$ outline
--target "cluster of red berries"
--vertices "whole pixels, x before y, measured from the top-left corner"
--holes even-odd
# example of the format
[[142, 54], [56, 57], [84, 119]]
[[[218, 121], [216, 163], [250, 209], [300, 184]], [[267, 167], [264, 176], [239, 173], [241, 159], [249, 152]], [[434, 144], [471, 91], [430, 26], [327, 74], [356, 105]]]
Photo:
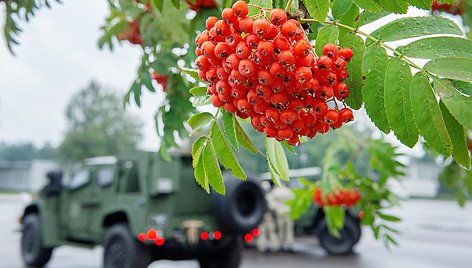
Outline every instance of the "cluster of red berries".
[[339, 189], [330, 195], [328, 194], [325, 195], [325, 199], [323, 201], [323, 196], [321, 188], [316, 188], [314, 192], [313, 199], [316, 204], [321, 207], [330, 206], [340, 206], [351, 207], [357, 204], [361, 198], [360, 192], [356, 189]]
[[140, 21], [136, 20], [134, 21], [130, 21], [129, 23], [129, 27], [124, 31], [119, 33], [118, 35], [118, 39], [122, 41], [122, 40], [126, 40], [133, 44], [138, 45], [142, 45], [143, 43], [139, 29], [139, 22]]
[[280, 141], [285, 140], [291, 145], [298, 145], [301, 136], [313, 137], [318, 133], [326, 133], [330, 128], [340, 128], [342, 124], [353, 120], [353, 112], [348, 108], [338, 109], [338, 101], [342, 102], [349, 94], [349, 87], [342, 81], [347, 78], [346, 64], [353, 56], [353, 51], [348, 48], [340, 48], [332, 43], [323, 47], [323, 56], [316, 59], [312, 47], [298, 21], [287, 18], [286, 12], [280, 9], [270, 10], [270, 21], [263, 17], [256, 20], [248, 16], [248, 5], [243, 1], [237, 1], [232, 7], [222, 10], [222, 21], [215, 17], [209, 17], [206, 22], [206, 31], [196, 36], [196, 66], [199, 71], [199, 77], [208, 84], [208, 92], [211, 103], [216, 107], [222, 107], [227, 111], [245, 119], [249, 117], [254, 128], [268, 137], [273, 137]]
[[185, 0], [185, 1], [193, 11], [198, 11], [202, 8], [212, 8], [216, 7], [216, 3], [215, 0]]
[[433, 11], [441, 11], [449, 13], [453, 15], [461, 15], [464, 13], [464, 9], [460, 0], [456, 1], [456, 3], [454, 4], [450, 4], [442, 3], [439, 1], [435, 0], [432, 2], [431, 9]]
[[159, 74], [158, 72], [154, 71], [151, 75], [154, 80], [159, 84], [161, 85], [164, 92], [166, 92], [167, 88], [167, 84], [168, 76]]

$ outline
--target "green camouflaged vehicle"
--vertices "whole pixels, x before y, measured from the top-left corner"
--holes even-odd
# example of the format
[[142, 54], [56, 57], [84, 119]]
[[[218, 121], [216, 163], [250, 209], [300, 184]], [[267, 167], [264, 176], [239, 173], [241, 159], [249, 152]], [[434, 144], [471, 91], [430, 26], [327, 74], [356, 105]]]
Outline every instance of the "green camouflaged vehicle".
[[54, 248], [65, 244], [77, 246], [93, 247], [97, 245], [104, 245], [103, 267], [108, 268], [135, 268], [146, 267], [155, 260], [164, 259], [180, 260], [189, 259], [197, 259], [202, 267], [238, 267], [241, 260], [241, 236], [252, 231], [260, 223], [266, 210], [266, 204], [263, 193], [258, 184], [250, 180], [243, 182], [227, 176], [226, 181], [227, 192], [225, 196], [205, 193], [195, 181], [190, 157], [173, 157], [171, 162], [162, 161], [156, 154], [143, 152], [133, 157], [120, 158], [112, 157], [99, 157], [86, 160], [68, 176], [63, 177], [61, 172], [48, 172], [49, 182], [34, 201], [26, 207], [22, 216], [22, 232], [21, 247], [24, 264], [32, 266], [42, 266], [49, 261]]

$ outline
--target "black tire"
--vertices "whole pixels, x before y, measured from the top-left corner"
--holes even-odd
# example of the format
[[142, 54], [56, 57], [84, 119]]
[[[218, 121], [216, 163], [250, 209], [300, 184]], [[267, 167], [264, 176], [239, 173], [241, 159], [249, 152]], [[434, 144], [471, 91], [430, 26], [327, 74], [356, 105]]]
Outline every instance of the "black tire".
[[242, 182], [233, 177], [226, 181], [226, 195], [216, 195], [214, 205], [216, 219], [218, 223], [226, 232], [235, 233], [243, 233], [248, 232], [257, 227], [262, 220], [267, 208], [267, 206], [264, 194], [262, 190], [258, 184], [252, 181], [246, 181]]
[[318, 232], [318, 236], [320, 244], [325, 251], [330, 255], [346, 255], [351, 253], [354, 246], [358, 241], [360, 237], [360, 229], [354, 220], [350, 217], [346, 217], [345, 220], [343, 229], [340, 230], [340, 238], [336, 238], [329, 233], [328, 226], [325, 218], [321, 223]]
[[27, 266], [41, 267], [45, 265], [50, 259], [52, 254], [53, 249], [44, 247], [43, 242], [40, 219], [38, 214], [29, 214], [24, 217], [22, 229], [21, 244], [21, 253], [23, 261]]
[[229, 242], [227, 246], [222, 249], [202, 257], [198, 260], [201, 268], [239, 268], [242, 258], [242, 244], [240, 240], [235, 238]]
[[131, 232], [126, 224], [115, 224], [107, 230], [103, 244], [104, 248], [103, 267], [106, 268], [147, 268], [152, 261], [150, 250], [131, 236]]

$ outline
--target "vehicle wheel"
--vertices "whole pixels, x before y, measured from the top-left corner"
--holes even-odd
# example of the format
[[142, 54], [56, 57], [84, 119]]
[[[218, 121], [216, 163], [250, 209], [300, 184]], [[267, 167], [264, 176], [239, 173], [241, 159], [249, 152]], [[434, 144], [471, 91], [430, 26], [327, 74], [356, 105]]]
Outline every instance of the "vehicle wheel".
[[40, 220], [38, 214], [29, 214], [25, 216], [23, 223], [21, 241], [21, 251], [23, 260], [26, 265], [31, 266], [41, 267], [45, 265], [49, 260], [52, 254], [53, 249], [44, 247], [42, 239]]
[[259, 185], [253, 181], [240, 181], [235, 179], [226, 181], [226, 195], [215, 195], [214, 206], [215, 217], [218, 223], [226, 232], [235, 233], [244, 233], [249, 232], [260, 224], [267, 209], [267, 206], [264, 194]]
[[199, 263], [201, 268], [238, 268], [241, 262], [242, 256], [242, 248], [241, 241], [235, 238], [224, 248], [218, 251], [214, 252], [199, 259]]
[[340, 230], [340, 238], [333, 237], [329, 232], [327, 223], [325, 218], [321, 221], [318, 233], [318, 237], [321, 245], [326, 252], [331, 255], [344, 255], [352, 253], [352, 249], [357, 242], [360, 235], [360, 229], [352, 218], [346, 217], [343, 229]]
[[115, 224], [108, 229], [106, 233], [103, 245], [104, 247], [104, 268], [143, 268], [148, 267], [151, 262], [151, 254], [148, 248], [138, 242], [136, 239], [132, 238], [130, 230], [126, 224]]

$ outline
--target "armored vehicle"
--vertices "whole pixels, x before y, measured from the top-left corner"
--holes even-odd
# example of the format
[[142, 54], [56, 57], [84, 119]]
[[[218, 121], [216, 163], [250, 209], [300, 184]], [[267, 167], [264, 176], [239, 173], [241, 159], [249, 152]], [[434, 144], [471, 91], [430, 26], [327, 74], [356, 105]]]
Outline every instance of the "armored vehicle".
[[22, 228], [21, 248], [24, 264], [32, 266], [42, 266], [48, 262], [54, 249], [62, 245], [71, 245], [89, 247], [100, 245], [104, 246], [103, 268], [136, 268], [147, 267], [151, 262], [162, 259], [180, 260], [189, 259], [197, 259], [201, 267], [238, 267], [241, 260], [241, 237], [258, 226], [266, 210], [266, 204], [263, 193], [258, 184], [250, 180], [242, 182], [227, 175], [226, 182], [227, 192], [225, 196], [214, 194], [208, 194], [195, 182], [190, 156], [174, 156], [170, 162], [163, 161], [155, 154], [142, 152], [131, 157], [102, 157], [87, 159], [69, 175], [62, 176], [61, 172], [48, 172], [49, 182], [38, 195], [25, 209], [21, 218]]

